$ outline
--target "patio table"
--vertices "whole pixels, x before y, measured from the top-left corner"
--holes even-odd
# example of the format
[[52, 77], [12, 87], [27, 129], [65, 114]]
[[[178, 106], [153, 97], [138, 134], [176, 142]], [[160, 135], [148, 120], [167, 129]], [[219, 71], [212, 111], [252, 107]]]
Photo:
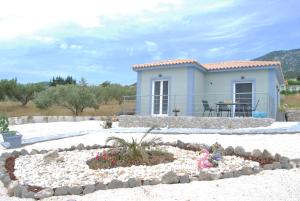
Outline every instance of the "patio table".
[[220, 111], [219, 110], [219, 109], [221, 105], [230, 106], [231, 108], [231, 116], [234, 117], [235, 112], [233, 112], [232, 107], [235, 106], [241, 106], [243, 115], [245, 118], [246, 114], [246, 108], [252, 104], [244, 103], [227, 103], [223, 102], [225, 103], [216, 103], [217, 112], [218, 116]]

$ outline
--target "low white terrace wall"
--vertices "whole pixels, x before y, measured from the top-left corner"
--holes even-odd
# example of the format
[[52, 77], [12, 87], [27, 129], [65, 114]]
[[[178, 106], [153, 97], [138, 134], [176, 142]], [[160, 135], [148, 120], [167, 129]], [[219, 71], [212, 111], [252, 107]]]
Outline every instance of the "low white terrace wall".
[[78, 121], [95, 120], [102, 120], [106, 118], [102, 116], [22, 116], [20, 117], [10, 117], [9, 120], [10, 125], [17, 125], [31, 123], [39, 123], [58, 122], [74, 122]]
[[145, 116], [135, 116], [123, 115], [119, 117], [119, 127], [148, 127], [155, 126], [163, 128], [167, 127], [172, 128], [192, 128], [215, 129], [229, 129], [244, 128], [259, 127], [263, 127], [270, 126], [274, 121], [274, 119], [268, 118], [237, 118], [215, 117], [199, 117], [177, 116], [178, 117], [172, 116], [161, 117]]

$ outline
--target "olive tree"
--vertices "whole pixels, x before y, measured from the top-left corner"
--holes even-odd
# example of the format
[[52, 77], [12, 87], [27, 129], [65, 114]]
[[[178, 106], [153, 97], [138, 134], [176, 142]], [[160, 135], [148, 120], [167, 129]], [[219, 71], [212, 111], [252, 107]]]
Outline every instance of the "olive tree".
[[17, 84], [17, 83], [16, 79], [9, 80], [5, 79], [4, 80], [0, 80], [0, 101], [2, 101], [6, 99], [11, 99], [13, 96], [13, 92]]
[[45, 89], [45, 86], [41, 84], [35, 84], [31, 83], [27, 84], [22, 84], [18, 83], [12, 90], [12, 95], [13, 99], [18, 101], [21, 102], [22, 106], [26, 106], [28, 102], [34, 99], [34, 94], [40, 92]]
[[92, 88], [87, 86], [77, 85], [57, 85], [57, 86], [49, 88], [37, 94], [35, 98], [35, 102], [38, 108], [45, 109], [51, 107], [52, 105], [56, 105], [64, 107], [71, 111], [75, 116], [82, 112], [86, 108], [91, 108], [98, 109], [99, 105], [98, 104], [97, 98]]

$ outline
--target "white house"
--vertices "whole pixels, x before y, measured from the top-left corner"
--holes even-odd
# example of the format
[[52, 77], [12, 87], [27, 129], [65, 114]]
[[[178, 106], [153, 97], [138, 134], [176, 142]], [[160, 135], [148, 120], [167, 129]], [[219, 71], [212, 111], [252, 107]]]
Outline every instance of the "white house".
[[176, 59], [174, 60], [157, 61], [149, 63], [133, 65], [133, 70], [137, 72], [136, 115], [174, 115], [197, 116], [216, 116], [220, 115], [235, 116], [254, 116], [258, 114], [262, 114], [275, 119], [280, 103], [280, 86], [285, 83], [280, 62], [272, 61], [234, 61], [205, 64], [201, 64], [192, 59]]

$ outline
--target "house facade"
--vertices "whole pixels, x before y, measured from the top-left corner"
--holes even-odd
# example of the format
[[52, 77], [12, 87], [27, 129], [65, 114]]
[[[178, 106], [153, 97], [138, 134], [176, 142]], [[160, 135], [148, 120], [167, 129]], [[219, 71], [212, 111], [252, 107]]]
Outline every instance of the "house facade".
[[[196, 60], [188, 59], [178, 59], [133, 65], [133, 70], [137, 72], [136, 115], [166, 115], [170, 116], [174, 115], [193, 116], [207, 116], [206, 112], [211, 112], [210, 116], [222, 115], [222, 110], [220, 114], [220, 103], [225, 103], [227, 113], [231, 116], [238, 116], [242, 115], [251, 116], [256, 112], [264, 113], [267, 117], [275, 118], [280, 104], [280, 86], [284, 83], [284, 79], [281, 68], [280, 62], [268, 61], [235, 61], [205, 64], [200, 64]], [[211, 111], [207, 111], [207, 103]], [[240, 109], [243, 105], [243, 110]]]

